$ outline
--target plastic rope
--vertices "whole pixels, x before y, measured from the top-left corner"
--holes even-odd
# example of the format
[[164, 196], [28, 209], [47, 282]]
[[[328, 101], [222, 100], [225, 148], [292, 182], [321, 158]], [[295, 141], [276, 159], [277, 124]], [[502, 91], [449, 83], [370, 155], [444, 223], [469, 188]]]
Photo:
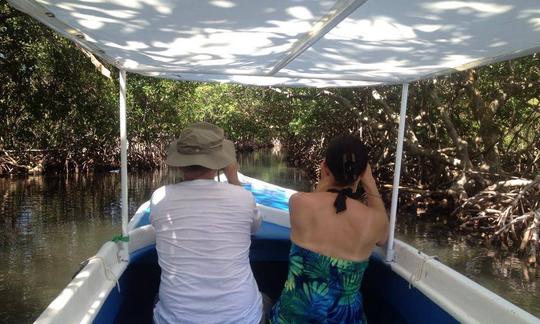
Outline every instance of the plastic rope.
[[119, 281], [118, 279], [112, 271], [106, 264], [105, 260], [101, 257], [99, 256], [94, 256], [86, 260], [89, 262], [93, 262], [91, 261], [97, 260], [101, 263], [106, 279], [110, 281], [114, 281], [116, 282], [116, 286], [119, 293], [121, 292], [120, 287]]
[[422, 259], [422, 261], [418, 267], [416, 268], [415, 272], [411, 273], [411, 276], [409, 282], [409, 289], [411, 289], [416, 282], [420, 281], [424, 272], [424, 267], [427, 261], [430, 260], [437, 260], [438, 258], [437, 256], [433, 256], [425, 255]]

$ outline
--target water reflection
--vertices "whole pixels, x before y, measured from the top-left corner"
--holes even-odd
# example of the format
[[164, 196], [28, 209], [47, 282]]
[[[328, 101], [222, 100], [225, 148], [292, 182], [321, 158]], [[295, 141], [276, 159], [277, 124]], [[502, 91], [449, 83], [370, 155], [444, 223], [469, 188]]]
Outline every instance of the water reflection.
[[311, 184], [303, 172], [297, 169], [288, 167], [285, 161], [285, 155], [277, 151], [265, 150], [261, 150], [246, 154], [240, 154], [238, 157], [238, 161], [241, 167], [241, 172], [250, 177], [256, 178], [266, 182], [269, 182], [283, 187], [301, 191], [311, 191]]
[[480, 244], [476, 245], [472, 244], [469, 238], [454, 234], [449, 228], [437, 224], [409, 221], [410, 217], [403, 217], [401, 222], [397, 224], [396, 237], [408, 243], [427, 254], [437, 256], [441, 262], [461, 273], [488, 289], [508, 300], [538, 317], [540, 316], [540, 272], [534, 267], [529, 266], [514, 254], [497, 253]]
[[[31, 323], [50, 302], [67, 284], [83, 260], [93, 255], [105, 241], [121, 232], [120, 194], [120, 180], [118, 172], [88, 176], [54, 177], [32, 177], [21, 179], [0, 179], [0, 323]], [[472, 247], [463, 239], [451, 234], [447, 228], [433, 224], [424, 224], [400, 218], [397, 237], [431, 255], [438, 255], [441, 261], [534, 314], [540, 317], [540, 273], [526, 267], [521, 261], [513, 256], [498, 256], [484, 247]], [[310, 190], [309, 181], [297, 170], [287, 167], [282, 154], [273, 154], [268, 150], [238, 156], [242, 172], [249, 176], [297, 190]], [[129, 175], [129, 214], [133, 214], [139, 205], [150, 197], [152, 191], [163, 184], [175, 182], [181, 177], [177, 172], [162, 171]]]
[[[22, 179], [0, 179], [0, 219], [3, 225], [0, 230], [0, 306], [0, 323], [21, 323], [32, 322], [46, 306], [67, 284], [79, 266], [80, 262], [95, 254], [101, 245], [121, 231], [120, 194], [120, 182], [118, 173], [109, 173], [86, 177], [30, 177]], [[134, 174], [129, 177], [129, 209], [132, 214], [142, 201], [148, 198], [152, 190], [160, 184], [164, 176], [158, 173], [140, 175]]]
[[101, 243], [113, 236], [120, 228], [119, 212], [110, 212], [118, 209], [117, 195], [118, 181], [113, 174], [90, 178], [32, 177], [14, 180], [0, 179], [0, 217], [3, 225], [0, 231], [0, 296], [0, 322], [17, 323], [31, 322], [70, 280], [80, 261], [94, 254]]

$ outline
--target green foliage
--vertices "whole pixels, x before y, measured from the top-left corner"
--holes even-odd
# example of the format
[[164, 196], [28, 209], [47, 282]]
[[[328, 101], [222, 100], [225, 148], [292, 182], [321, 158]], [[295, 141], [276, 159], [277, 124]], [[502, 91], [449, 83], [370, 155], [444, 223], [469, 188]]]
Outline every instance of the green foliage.
[[69, 161], [70, 155], [75, 153], [81, 156], [80, 160], [96, 158], [94, 151], [105, 138], [111, 138], [111, 129], [106, 126], [115, 124], [108, 117], [116, 101], [116, 96], [112, 96], [115, 86], [95, 72], [92, 64], [70, 43], [26, 16], [10, 8], [5, 2], [0, 2], [0, 28], [3, 32], [0, 38], [0, 52], [3, 56], [0, 60], [0, 117], [3, 124], [0, 130], [0, 148], [20, 151], [30, 149], [47, 149]]
[[[29, 17], [11, 8], [5, 1], [0, 1], [0, 121], [0, 153], [4, 154], [0, 162], [0, 173], [18, 171], [17, 166], [36, 166], [50, 170], [65, 169], [85, 170], [116, 167], [118, 163], [119, 144], [118, 105], [118, 84], [116, 80], [109, 80], [96, 71], [88, 58], [70, 42]], [[259, 88], [248, 88], [232, 85], [214, 85], [158, 79], [128, 74], [128, 118], [129, 160], [132, 167], [156, 167], [162, 160], [168, 143], [186, 125], [194, 121], [210, 121], [222, 126], [233, 140], [250, 143], [254, 145], [269, 143], [274, 136], [273, 132], [262, 124], [266, 121], [255, 111], [265, 103], [260, 99], [263, 90]], [[109, 67], [116, 76], [116, 69]]]
[[[386, 86], [375, 89], [298, 89], [249, 87], [227, 84], [209, 84], [156, 79], [128, 74], [128, 135], [130, 143], [130, 165], [136, 167], [156, 167], [163, 158], [167, 144], [186, 125], [194, 121], [210, 121], [224, 128], [228, 137], [240, 144], [259, 145], [278, 139], [288, 148], [290, 161], [314, 175], [327, 141], [338, 134], [351, 133], [361, 136], [371, 149], [372, 162], [383, 179], [391, 178], [401, 90], [399, 86]], [[118, 83], [98, 73], [88, 59], [71, 43], [27, 16], [15, 11], [3, 0], [0, 4], [0, 134], [0, 149], [12, 155], [32, 149], [45, 150], [50, 153], [38, 155], [18, 154], [16, 161], [28, 165], [42, 164], [46, 168], [78, 168], [115, 167], [118, 162]], [[456, 178], [456, 172], [464, 168], [464, 149], [459, 147], [458, 141], [465, 143], [472, 170], [500, 173], [511, 172], [525, 176], [538, 173], [540, 73], [540, 60], [537, 54], [524, 58], [411, 84], [407, 122], [404, 179], [405, 183], [430, 187], [434, 189], [451, 184]], [[114, 76], [118, 72], [110, 66]]]

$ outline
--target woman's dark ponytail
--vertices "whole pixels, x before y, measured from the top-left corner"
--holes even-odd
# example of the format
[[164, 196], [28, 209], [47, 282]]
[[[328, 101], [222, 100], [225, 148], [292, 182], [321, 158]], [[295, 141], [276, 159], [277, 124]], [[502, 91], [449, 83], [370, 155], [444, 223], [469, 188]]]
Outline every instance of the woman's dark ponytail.
[[367, 166], [368, 160], [368, 154], [367, 149], [360, 139], [351, 135], [346, 135], [335, 138], [331, 140], [328, 146], [325, 158], [326, 163], [333, 175], [337, 183], [341, 185], [349, 185], [355, 182], [359, 175], [364, 171]]

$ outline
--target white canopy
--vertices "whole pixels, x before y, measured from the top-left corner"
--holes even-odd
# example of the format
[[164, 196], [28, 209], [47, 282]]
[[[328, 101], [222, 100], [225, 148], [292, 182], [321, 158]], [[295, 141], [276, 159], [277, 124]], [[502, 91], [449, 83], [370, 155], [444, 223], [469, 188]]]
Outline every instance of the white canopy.
[[536, 0], [459, 1], [455, 0], [409, 0], [405, 1], [373, 0], [288, 0], [180, 0], [8, 0], [12, 5], [34, 17], [83, 46], [110, 63], [129, 72], [174, 79], [241, 83], [245, 84], [326, 87], [358, 86], [403, 83], [453, 71], [529, 54], [540, 50], [540, 2]]

